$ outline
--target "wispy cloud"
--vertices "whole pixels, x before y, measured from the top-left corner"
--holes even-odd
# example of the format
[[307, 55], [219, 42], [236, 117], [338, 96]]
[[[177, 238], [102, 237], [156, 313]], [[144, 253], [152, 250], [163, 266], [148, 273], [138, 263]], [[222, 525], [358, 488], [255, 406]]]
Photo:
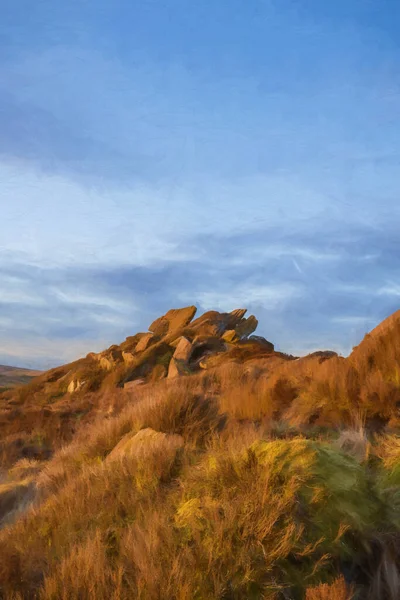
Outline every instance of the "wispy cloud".
[[[312, 230], [284, 235], [274, 227], [231, 235], [206, 234], [188, 237], [181, 242], [181, 257], [145, 266], [124, 264], [70, 265], [43, 268], [21, 263], [21, 257], [14, 263], [9, 259], [0, 266], [0, 279], [5, 298], [1, 303], [0, 335], [2, 340], [11, 340], [9, 360], [3, 343], [3, 361], [15, 360], [20, 347], [20, 363], [36, 366], [47, 366], [59, 363], [65, 356], [72, 357], [77, 349], [85, 354], [122, 340], [136, 331], [145, 331], [152, 320], [172, 307], [195, 303], [200, 311], [209, 309], [228, 310], [245, 306], [259, 318], [258, 332], [272, 340], [279, 349], [297, 354], [328, 347], [346, 354], [379, 321], [398, 308], [398, 289], [389, 284], [400, 267], [392, 248], [397, 242], [397, 230], [342, 226], [331, 222], [318, 238]], [[47, 340], [58, 340], [51, 348], [60, 349], [53, 354], [40, 350], [30, 357], [24, 353], [25, 344], [32, 345], [34, 339], [40, 348], [50, 348]], [[365, 266], [366, 249], [372, 245], [380, 247], [380, 253]], [[248, 257], [245, 263], [231, 260], [244, 254]], [[293, 255], [301, 268], [301, 273], [293, 267]], [[276, 252], [278, 242], [285, 252]], [[324, 260], [325, 254], [336, 258]], [[336, 251], [327, 250], [333, 244]]]

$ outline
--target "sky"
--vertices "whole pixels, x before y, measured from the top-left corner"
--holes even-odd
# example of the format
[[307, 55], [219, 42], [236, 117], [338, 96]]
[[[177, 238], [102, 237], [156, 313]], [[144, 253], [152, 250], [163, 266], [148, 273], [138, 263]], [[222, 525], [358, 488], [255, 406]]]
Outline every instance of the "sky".
[[0, 350], [0, 363], [46, 369], [102, 349], [148, 327], [153, 320], [170, 309], [195, 304], [200, 312], [212, 309], [224, 311], [245, 307], [259, 319], [257, 333], [272, 341], [279, 350], [299, 355], [319, 349], [332, 349], [346, 356], [370, 329], [400, 307], [400, 3], [396, 0], [201, 0], [113, 0], [0, 0]]

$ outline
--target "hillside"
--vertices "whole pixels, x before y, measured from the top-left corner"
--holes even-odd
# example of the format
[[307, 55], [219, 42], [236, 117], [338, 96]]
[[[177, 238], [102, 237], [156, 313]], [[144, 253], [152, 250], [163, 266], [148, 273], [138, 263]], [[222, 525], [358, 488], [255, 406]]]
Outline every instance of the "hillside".
[[0, 391], [4, 391], [7, 389], [13, 388], [30, 382], [33, 378], [41, 374], [43, 372], [29, 369], [0, 365]]
[[255, 334], [257, 319], [241, 308], [226, 314], [211, 311], [195, 319], [195, 306], [171, 310], [151, 324], [148, 331], [131, 336], [120, 344], [39, 375], [27, 385], [1, 393], [0, 444], [0, 597], [7, 599], [155, 599], [187, 600], [238, 599], [303, 600], [397, 599], [400, 586], [400, 312], [396, 313], [365, 337], [347, 359], [325, 350], [300, 358], [275, 351], [273, 343]]

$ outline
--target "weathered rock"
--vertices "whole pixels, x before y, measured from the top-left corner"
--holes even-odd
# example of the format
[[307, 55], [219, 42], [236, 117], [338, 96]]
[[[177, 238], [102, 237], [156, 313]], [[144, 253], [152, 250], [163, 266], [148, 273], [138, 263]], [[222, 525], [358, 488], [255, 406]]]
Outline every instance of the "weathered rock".
[[118, 362], [122, 361], [122, 352], [120, 348], [116, 345], [112, 345], [105, 353], [103, 353], [109, 360], [113, 361]]
[[147, 349], [151, 344], [154, 340], [155, 335], [151, 333], [147, 333], [140, 339], [135, 348], [135, 353], [141, 352]]
[[235, 330], [231, 329], [229, 330], [228, 330], [222, 335], [222, 339], [227, 342], [232, 343], [238, 340], [239, 338]]
[[190, 365], [193, 369], [199, 366], [199, 362], [205, 358], [203, 357], [213, 354], [223, 352], [226, 350], [226, 343], [222, 339], [218, 337], [199, 336], [194, 339], [193, 344], [193, 348], [190, 359]]
[[255, 331], [258, 325], [258, 321], [254, 315], [251, 316], [238, 323], [235, 329], [237, 334], [240, 339], [247, 337]]
[[193, 345], [186, 337], [181, 337], [181, 338], [177, 346], [173, 355], [173, 358], [179, 361], [186, 363], [189, 361], [191, 354], [193, 350]]
[[122, 353], [122, 357], [125, 364], [128, 365], [132, 364], [134, 360], [134, 356], [132, 353], [123, 351]]
[[169, 364], [168, 373], [167, 378], [170, 379], [189, 374], [191, 372], [187, 365], [182, 361], [172, 358]]
[[100, 355], [98, 359], [99, 363], [101, 368], [107, 370], [111, 370], [114, 364], [114, 361], [111, 360], [105, 356], [101, 355]]
[[243, 319], [243, 318], [247, 311], [247, 309], [236, 309], [227, 314], [227, 328], [231, 329], [235, 329], [235, 328]]
[[138, 343], [143, 337], [147, 335], [147, 333], [141, 332], [132, 336], [128, 336], [124, 342], [120, 345], [121, 350], [124, 351], [130, 352], [132, 353], [135, 349]]
[[186, 338], [189, 342], [193, 342], [192, 341], [186, 334], [187, 330], [187, 328], [180, 331], [182, 331], [182, 335], [180, 335], [175, 339], [173, 341], [169, 341], [168, 343], [170, 347], [175, 348], [177, 347], [182, 338]]
[[77, 380], [72, 380], [69, 384], [67, 388], [67, 390], [69, 393], [73, 393], [79, 390], [82, 386], [82, 382], [81, 382]]
[[272, 352], [274, 351], [274, 344], [273, 344], [267, 340], [262, 336], [252, 335], [249, 337], [249, 341], [253, 341], [258, 343], [266, 347]]
[[167, 453], [175, 453], [179, 448], [183, 447], [184, 443], [182, 436], [174, 434], [167, 434], [156, 431], [150, 428], [145, 428], [134, 434], [130, 433], [126, 434], [114, 448], [107, 457], [105, 461], [110, 462], [114, 460], [122, 460], [130, 456], [135, 456], [139, 458], [148, 456], [150, 450], [163, 450]]
[[229, 313], [220, 313], [216, 311], [209, 311], [205, 313], [200, 317], [191, 323], [190, 329], [198, 335], [207, 335], [210, 337], [219, 337], [229, 330], [236, 329], [243, 320], [243, 317], [246, 312], [246, 309], [237, 309]]
[[191, 306], [179, 309], [171, 309], [163, 316], [157, 319], [150, 325], [149, 330], [159, 337], [163, 337], [187, 326], [192, 320], [198, 309], [194, 306]]

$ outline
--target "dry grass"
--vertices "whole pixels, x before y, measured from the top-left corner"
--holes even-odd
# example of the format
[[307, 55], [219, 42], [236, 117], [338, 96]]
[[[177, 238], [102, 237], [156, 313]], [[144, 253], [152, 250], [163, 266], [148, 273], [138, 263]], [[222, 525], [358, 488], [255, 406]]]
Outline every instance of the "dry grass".
[[334, 583], [330, 584], [325, 583], [318, 586], [314, 588], [307, 589], [306, 596], [306, 600], [352, 600], [354, 596], [353, 592], [349, 591], [348, 586], [347, 586], [343, 577], [337, 579]]
[[[363, 566], [361, 591], [369, 600], [394, 599], [399, 584], [400, 488], [400, 444], [395, 427], [400, 381], [396, 365], [400, 365], [400, 352], [394, 340], [373, 336], [352, 353], [351, 359], [309, 357], [295, 361], [275, 355], [254, 359], [250, 354], [243, 363], [235, 360], [188, 377], [151, 383], [131, 391], [114, 388], [121, 373], [110, 373], [103, 379], [107, 386], [99, 392], [51, 399], [51, 406], [44, 404], [33, 382], [15, 405], [15, 395], [2, 395], [0, 417], [2, 472], [0, 499], [25, 509], [0, 531], [0, 597], [9, 600], [105, 599], [176, 600], [304, 600], [351, 600], [338, 566], [342, 560]], [[375, 435], [390, 420], [392, 433]], [[51, 375], [56, 379], [65, 376], [63, 368]]]

